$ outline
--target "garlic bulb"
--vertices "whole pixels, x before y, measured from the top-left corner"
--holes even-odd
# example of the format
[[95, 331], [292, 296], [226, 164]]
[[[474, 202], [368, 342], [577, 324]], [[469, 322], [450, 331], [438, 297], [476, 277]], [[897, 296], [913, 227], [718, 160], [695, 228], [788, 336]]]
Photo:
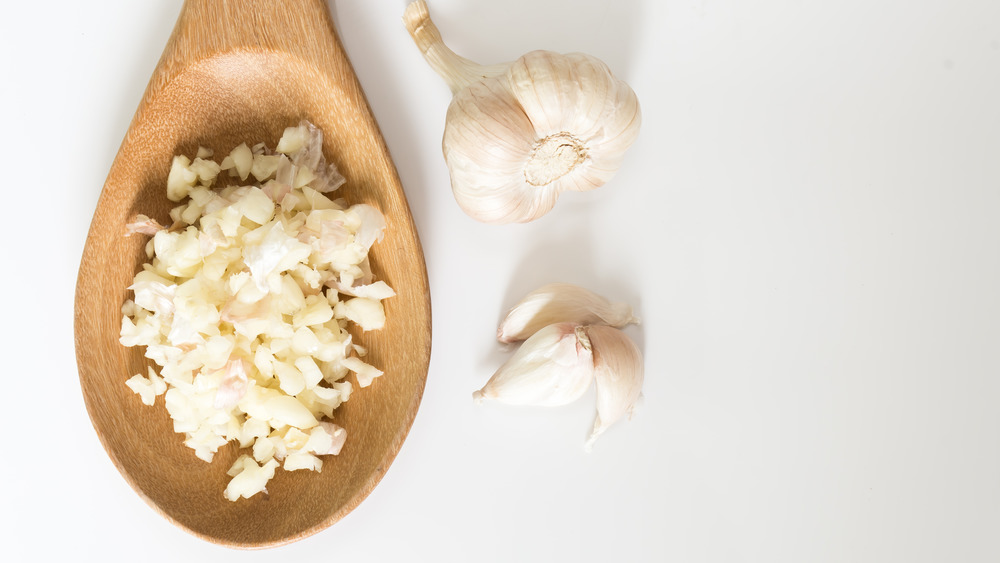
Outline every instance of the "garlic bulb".
[[580, 324], [602, 324], [619, 327], [632, 323], [638, 323], [639, 319], [633, 315], [631, 306], [626, 303], [612, 303], [603, 297], [587, 289], [569, 283], [550, 283], [532, 291], [510, 310], [498, 328], [497, 338], [500, 342], [509, 343], [526, 339], [543, 327], [556, 322], [574, 322]]
[[615, 328], [603, 326], [589, 326], [586, 331], [593, 350], [595, 367], [594, 376], [597, 392], [597, 414], [592, 431], [585, 446], [588, 451], [592, 448], [593, 443], [605, 430], [616, 422], [626, 413], [632, 413], [641, 395], [644, 376], [643, 362], [641, 353], [633, 341], [621, 331]]
[[442, 146], [451, 177], [453, 193], [461, 208], [475, 219], [490, 223], [529, 222], [550, 211], [562, 191], [587, 191], [605, 184], [620, 167], [625, 152], [637, 136], [641, 119], [637, 96], [627, 84], [615, 78], [605, 64], [592, 56], [576, 53], [563, 55], [547, 51], [532, 51], [512, 63], [486, 66], [477, 64], [454, 53], [443, 42], [423, 0], [417, 0], [406, 7], [403, 21], [428, 63], [447, 82], [454, 95], [447, 116]]
[[567, 404], [579, 398], [589, 387], [594, 376], [595, 366], [589, 340], [582, 327], [574, 323], [559, 323], [544, 327], [523, 343], [514, 356], [498, 369], [483, 388], [472, 395], [478, 404], [485, 398], [513, 405], [558, 406]]

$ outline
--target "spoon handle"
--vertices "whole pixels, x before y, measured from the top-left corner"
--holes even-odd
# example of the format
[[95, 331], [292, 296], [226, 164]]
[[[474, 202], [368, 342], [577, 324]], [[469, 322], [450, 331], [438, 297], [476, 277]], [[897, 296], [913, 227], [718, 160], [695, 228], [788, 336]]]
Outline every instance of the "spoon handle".
[[352, 72], [333, 27], [333, 23], [325, 0], [185, 0], [180, 15], [161, 58], [157, 73], [150, 85], [162, 85], [189, 64], [222, 53], [237, 51], [290, 53], [298, 56], [308, 63], [318, 64], [327, 68], [331, 65]]

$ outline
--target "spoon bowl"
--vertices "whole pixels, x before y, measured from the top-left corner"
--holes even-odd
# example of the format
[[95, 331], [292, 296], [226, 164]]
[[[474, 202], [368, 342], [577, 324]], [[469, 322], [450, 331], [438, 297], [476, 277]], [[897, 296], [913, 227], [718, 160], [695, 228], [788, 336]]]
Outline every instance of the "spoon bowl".
[[[426, 378], [430, 352], [430, 308], [428, 282], [420, 244], [399, 178], [352, 68], [336, 36], [325, 1], [274, 2], [267, 0], [187, 0], [171, 37], [115, 159], [97, 205], [80, 266], [75, 303], [75, 338], [81, 388], [94, 428], [115, 466], [140, 496], [164, 517], [198, 537], [234, 548], [262, 548], [291, 542], [325, 529], [357, 506], [377, 484], [400, 448], [416, 414]], [[368, 388], [358, 389], [335, 413], [335, 421], [348, 430], [348, 440], [339, 456], [325, 456], [322, 472], [277, 470], [265, 493], [231, 503], [221, 494], [230, 478], [226, 473], [239, 454], [234, 443], [219, 450], [212, 464], [198, 459], [174, 430], [161, 396], [153, 407], [144, 406], [124, 382], [152, 365], [139, 348], [127, 348], [118, 343], [122, 303], [132, 295], [127, 288], [145, 260], [145, 236], [124, 237], [125, 224], [139, 212], [169, 224], [165, 184], [173, 154], [193, 155], [201, 145], [223, 155], [242, 142], [275, 146], [284, 129], [307, 118], [324, 132], [324, 156], [336, 165], [347, 181], [336, 194], [351, 203], [369, 203], [382, 211], [388, 221], [384, 239], [371, 248], [372, 272], [398, 293], [384, 302], [387, 322], [382, 330], [354, 335], [370, 351], [366, 360], [386, 372]]]

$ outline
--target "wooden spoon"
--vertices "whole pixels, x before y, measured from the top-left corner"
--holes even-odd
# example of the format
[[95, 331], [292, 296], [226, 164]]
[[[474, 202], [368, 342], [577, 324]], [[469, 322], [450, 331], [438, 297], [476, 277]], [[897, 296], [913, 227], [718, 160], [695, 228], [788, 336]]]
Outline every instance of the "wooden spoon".
[[[416, 414], [426, 378], [430, 352], [430, 304], [425, 265], [414, 224], [394, 166], [350, 64], [336, 35], [324, 0], [281, 2], [270, 0], [187, 0], [112, 166], [98, 203], [80, 266], [75, 303], [75, 339], [82, 391], [92, 422], [113, 463], [139, 495], [164, 517], [198, 537], [232, 547], [259, 548], [292, 542], [326, 528], [357, 506], [374, 489], [400, 448]], [[296, 125], [306, 118], [323, 130], [325, 157], [336, 164], [348, 182], [337, 194], [352, 203], [369, 203], [384, 211], [388, 225], [383, 241], [375, 245], [370, 254], [374, 274], [395, 289], [398, 295], [385, 301], [387, 321], [384, 330], [356, 335], [369, 350], [368, 361], [386, 372], [368, 388], [359, 389], [335, 412], [335, 421], [348, 430], [348, 440], [340, 456], [325, 456], [322, 472], [279, 470], [264, 494], [231, 503], [222, 494], [229, 479], [226, 473], [238, 454], [234, 443], [220, 450], [211, 464], [199, 460], [174, 431], [161, 397], [153, 407], [144, 406], [124, 382], [150, 365], [139, 348], [125, 348], [118, 342], [122, 304], [132, 293], [126, 289], [144, 261], [145, 236], [124, 237], [124, 225], [137, 213], [144, 213], [169, 224], [165, 182], [173, 154], [193, 155], [201, 145], [225, 155], [238, 144], [264, 142], [273, 148], [285, 127]]]

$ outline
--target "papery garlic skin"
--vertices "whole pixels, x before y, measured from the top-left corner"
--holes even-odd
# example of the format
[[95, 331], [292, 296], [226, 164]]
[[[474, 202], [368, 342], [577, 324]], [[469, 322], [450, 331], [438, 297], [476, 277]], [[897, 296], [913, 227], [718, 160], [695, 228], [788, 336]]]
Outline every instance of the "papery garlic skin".
[[621, 327], [631, 323], [638, 323], [639, 319], [633, 315], [632, 307], [624, 302], [613, 303], [601, 296], [585, 288], [567, 283], [549, 283], [531, 292], [509, 311], [498, 327], [497, 337], [500, 342], [509, 343], [526, 339], [543, 327], [558, 322], [571, 322], [583, 325], [598, 324]]
[[424, 0], [417, 0], [407, 7], [403, 21], [429, 64], [444, 78], [455, 95], [448, 110], [442, 146], [451, 177], [453, 193], [462, 210], [479, 221], [496, 224], [531, 221], [550, 211], [563, 191], [587, 191], [605, 184], [621, 165], [626, 150], [637, 137], [641, 120], [638, 98], [626, 83], [614, 77], [607, 65], [595, 57], [580, 53], [562, 54], [535, 50], [508, 64], [482, 66], [456, 55], [442, 42], [439, 31], [430, 19]]
[[512, 405], [551, 406], [560, 406], [574, 401], [584, 394], [593, 380], [595, 369], [594, 359], [589, 339], [581, 326], [575, 323], [557, 323], [541, 329], [523, 343], [514, 355], [496, 371], [484, 387], [472, 395], [479, 404], [485, 398]]
[[644, 370], [642, 354], [637, 345], [620, 329], [604, 326], [590, 326], [585, 329], [593, 350], [594, 360], [594, 377], [597, 394], [597, 414], [592, 431], [585, 445], [586, 450], [590, 451], [597, 438], [612, 425], [627, 413], [631, 414], [641, 396], [644, 377]]

